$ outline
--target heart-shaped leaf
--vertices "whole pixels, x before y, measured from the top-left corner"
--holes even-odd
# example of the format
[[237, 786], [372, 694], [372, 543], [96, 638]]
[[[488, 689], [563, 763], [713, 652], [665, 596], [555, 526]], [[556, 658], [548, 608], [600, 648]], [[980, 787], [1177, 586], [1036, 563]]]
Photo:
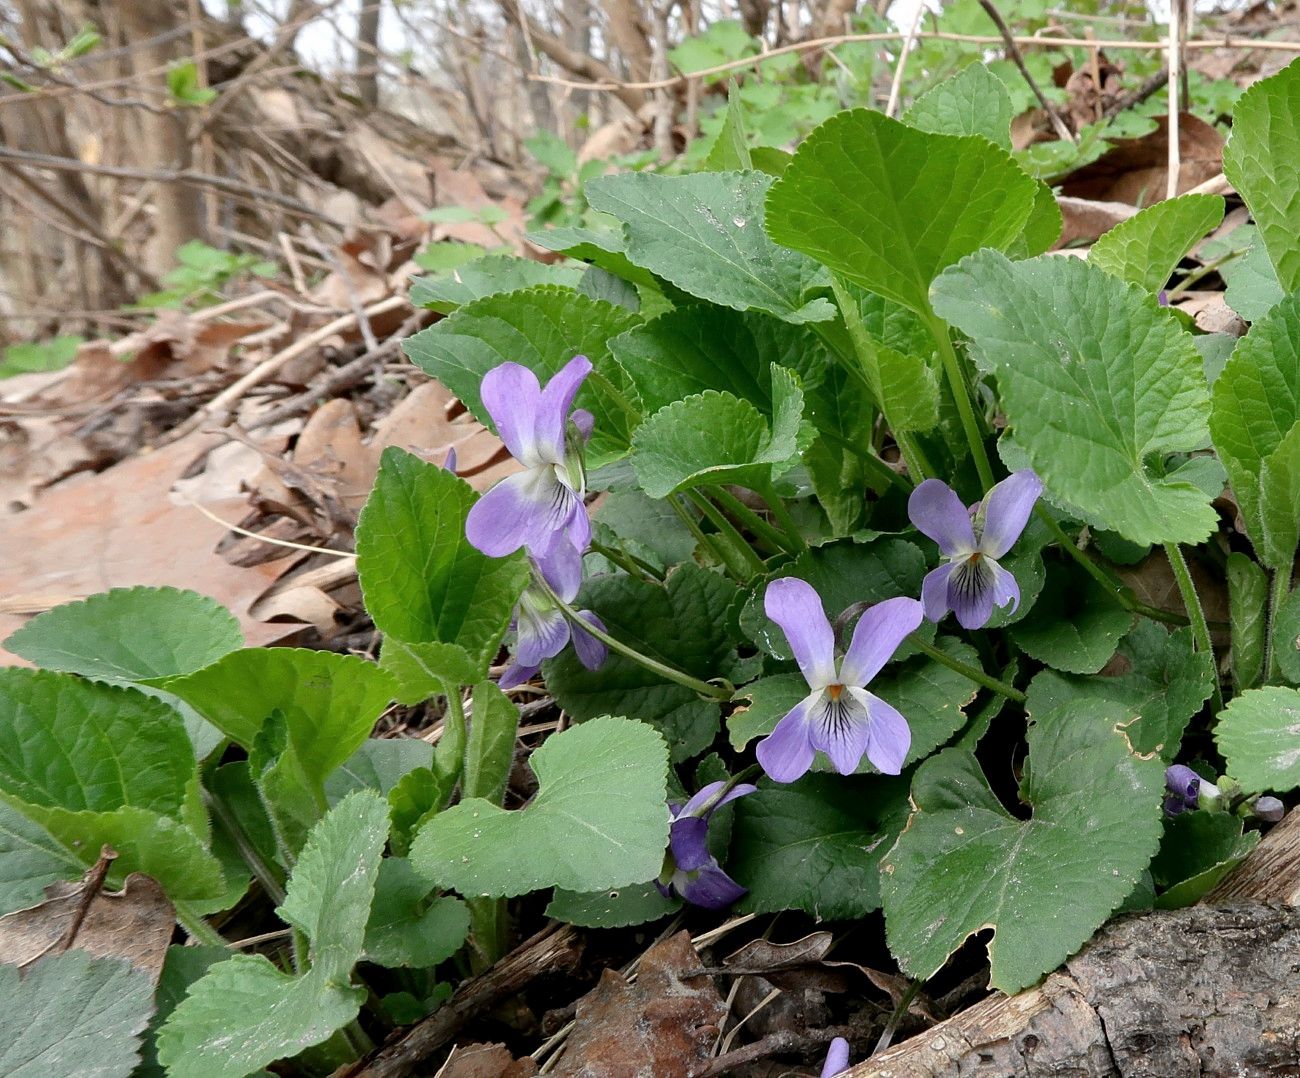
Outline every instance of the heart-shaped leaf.
[[1089, 249], [1088, 262], [1147, 291], [1154, 292], [1164, 287], [1175, 267], [1194, 245], [1223, 220], [1224, 202], [1221, 196], [1189, 194], [1156, 203], [1110, 229]]
[[1215, 731], [1215, 739], [1227, 762], [1228, 773], [1250, 792], [1274, 791], [1284, 792], [1300, 786], [1300, 691], [1287, 687], [1273, 686], [1244, 692], [1235, 697], [1220, 716]]

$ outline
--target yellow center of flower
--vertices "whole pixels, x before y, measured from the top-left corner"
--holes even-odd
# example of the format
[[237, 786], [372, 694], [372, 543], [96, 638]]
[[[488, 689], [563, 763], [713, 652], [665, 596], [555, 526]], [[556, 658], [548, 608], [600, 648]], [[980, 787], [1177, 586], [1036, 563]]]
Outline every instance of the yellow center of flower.
[[827, 690], [833, 702], [837, 702], [844, 691], [844, 685], [839, 683], [827, 686]]

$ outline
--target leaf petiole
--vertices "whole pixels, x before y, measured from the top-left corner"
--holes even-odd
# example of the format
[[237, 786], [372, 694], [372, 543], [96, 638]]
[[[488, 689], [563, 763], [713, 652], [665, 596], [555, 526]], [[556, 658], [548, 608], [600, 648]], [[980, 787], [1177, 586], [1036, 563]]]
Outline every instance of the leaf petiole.
[[971, 681], [1019, 703], [1024, 703], [1027, 698], [1025, 694], [1014, 687], [987, 674], [982, 670], [954, 658], [926, 641], [914, 632], [907, 637], [908, 642], [930, 658], [967, 678]]

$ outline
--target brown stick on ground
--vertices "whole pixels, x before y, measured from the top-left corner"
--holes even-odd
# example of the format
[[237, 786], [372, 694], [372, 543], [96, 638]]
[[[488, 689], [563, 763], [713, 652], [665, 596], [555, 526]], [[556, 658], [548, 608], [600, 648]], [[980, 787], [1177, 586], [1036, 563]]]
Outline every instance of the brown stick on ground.
[[990, 0], [979, 0], [981, 6], [996, 26], [1003, 39], [1008, 54], [1017, 67], [1049, 118], [1058, 136], [1064, 141], [1077, 141], [1077, 137], [1072, 133], [1054, 106], [1047, 98], [1028, 70], [1013, 34], [998, 10]]
[[410, 1074], [456, 1035], [466, 1023], [517, 993], [538, 977], [549, 973], [570, 971], [576, 967], [582, 951], [582, 939], [571, 925], [545, 929], [529, 939], [484, 973], [464, 983], [450, 1000], [432, 1015], [409, 1029], [397, 1040], [385, 1046], [368, 1064], [344, 1073], [338, 1078], [393, 1078]]
[[1220, 1076], [1294, 1074], [1300, 1051], [1300, 911], [1261, 903], [1300, 903], [1300, 812], [1292, 812], [1207, 899], [1207, 903], [1234, 902], [1234, 906], [1199, 905], [1185, 910], [1131, 915], [1110, 923], [1079, 953], [1039, 986], [1012, 997], [997, 995], [849, 1070], [848, 1078], [931, 1078], [958, 1074], [992, 1078], [1068, 1074], [1076, 1078]]

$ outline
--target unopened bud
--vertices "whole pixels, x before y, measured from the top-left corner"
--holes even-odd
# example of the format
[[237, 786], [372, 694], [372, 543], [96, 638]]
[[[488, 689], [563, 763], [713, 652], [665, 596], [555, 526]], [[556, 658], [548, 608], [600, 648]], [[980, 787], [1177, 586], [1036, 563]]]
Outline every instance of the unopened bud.
[[1273, 796], [1267, 795], [1258, 798], [1254, 801], [1252, 809], [1256, 817], [1266, 822], [1275, 823], [1279, 822], [1285, 814], [1285, 807], [1279, 799]]

